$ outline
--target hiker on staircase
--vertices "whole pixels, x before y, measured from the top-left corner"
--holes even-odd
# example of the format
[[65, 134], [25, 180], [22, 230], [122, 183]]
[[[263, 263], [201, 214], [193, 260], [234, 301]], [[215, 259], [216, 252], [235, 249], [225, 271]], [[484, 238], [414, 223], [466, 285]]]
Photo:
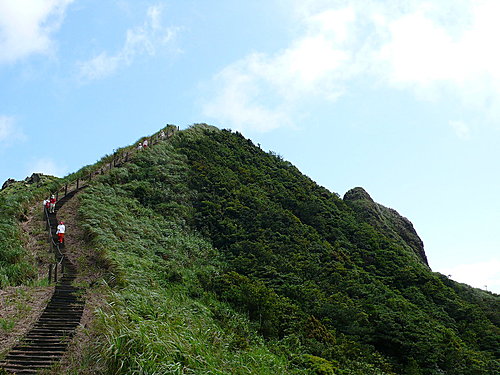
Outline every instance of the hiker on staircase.
[[44, 199], [43, 204], [44, 209], [46, 209], [46, 212], [49, 212], [50, 204], [50, 198], [46, 198], [48, 199]]
[[60, 221], [59, 226], [58, 224], [56, 233], [58, 236], [58, 240], [59, 244], [64, 244], [64, 240], [65, 230], [66, 229], [63, 221]]
[[49, 202], [49, 213], [54, 213], [55, 211], [56, 199], [54, 195], [52, 195]]

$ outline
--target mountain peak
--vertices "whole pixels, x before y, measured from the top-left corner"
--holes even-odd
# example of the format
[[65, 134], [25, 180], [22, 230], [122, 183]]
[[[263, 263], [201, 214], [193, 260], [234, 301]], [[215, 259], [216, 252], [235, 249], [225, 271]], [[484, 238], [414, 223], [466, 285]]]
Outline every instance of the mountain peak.
[[344, 196], [344, 201], [367, 200], [374, 203], [374, 202], [370, 195], [366, 192], [366, 190], [361, 187], [355, 187], [346, 192]]
[[410, 248], [424, 264], [428, 265], [428, 261], [424, 250], [424, 246], [423, 242], [417, 233], [411, 221], [399, 214], [396, 210], [384, 206], [374, 201], [368, 193], [361, 187], [357, 187], [348, 191], [344, 196], [344, 201], [355, 211], [358, 218], [373, 226], [385, 235], [395, 240], [407, 248]]

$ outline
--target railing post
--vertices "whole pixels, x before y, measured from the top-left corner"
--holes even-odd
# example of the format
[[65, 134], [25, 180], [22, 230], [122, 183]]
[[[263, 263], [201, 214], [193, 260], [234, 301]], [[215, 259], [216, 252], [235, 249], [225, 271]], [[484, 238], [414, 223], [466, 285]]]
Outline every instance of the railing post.
[[54, 280], [57, 284], [57, 267], [58, 269], [57, 265], [57, 262], [56, 262], [54, 270]]
[[48, 280], [49, 284], [51, 283], [52, 279], [52, 264], [49, 264], [48, 269]]
[[58, 201], [59, 200], [58, 195], [59, 191], [57, 191], [55, 195], [56, 195], [56, 201]]
[[67, 183], [65, 186], [65, 197], [67, 195], [68, 185]]
[[79, 177], [77, 180], [77, 184], [75, 185], [77, 185], [76, 189], [79, 189], [79, 179], [80, 181]]

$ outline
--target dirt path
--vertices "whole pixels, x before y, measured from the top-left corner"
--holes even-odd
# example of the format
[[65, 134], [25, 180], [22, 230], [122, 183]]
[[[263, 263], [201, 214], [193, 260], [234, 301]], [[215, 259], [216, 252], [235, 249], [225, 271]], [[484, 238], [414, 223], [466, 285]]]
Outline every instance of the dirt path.
[[80, 373], [79, 366], [85, 358], [85, 354], [88, 347], [92, 345], [92, 323], [96, 315], [96, 310], [104, 305], [106, 300], [106, 288], [100, 286], [99, 282], [104, 275], [105, 271], [101, 266], [98, 258], [93, 250], [85, 241], [84, 232], [79, 226], [78, 216], [79, 202], [79, 197], [84, 191], [79, 192], [62, 207], [58, 212], [58, 219], [64, 221], [66, 227], [65, 244], [65, 251], [66, 255], [77, 268], [78, 274], [75, 284], [81, 287], [85, 290], [85, 294], [84, 298], [86, 302], [81, 321], [71, 342], [66, 352], [59, 363], [55, 365], [53, 369], [43, 373], [57, 375], [68, 373]]
[[34, 324], [41, 314], [53, 292], [54, 287], [39, 287], [20, 286], [16, 287], [7, 287], [0, 291], [0, 351], [2, 358], [6, 352], [18, 342]]
[[[58, 210], [58, 219], [64, 221], [67, 229], [66, 240], [66, 255], [78, 268], [78, 277], [75, 283], [84, 289], [86, 303], [82, 318], [74, 336], [66, 352], [59, 363], [51, 370], [43, 371], [47, 374], [61, 374], [77, 370], [86, 349], [92, 343], [92, 335], [88, 329], [95, 316], [95, 310], [104, 304], [104, 288], [100, 288], [98, 282], [106, 272], [100, 266], [98, 258], [85, 242], [83, 233], [78, 224], [79, 192]], [[0, 289], [0, 359], [4, 357], [31, 329], [42, 314], [54, 291], [54, 286], [20, 286]], [[30, 214], [21, 225], [23, 230], [23, 244], [39, 269], [38, 284], [46, 283], [48, 265], [54, 262], [54, 254], [49, 251], [48, 235], [45, 226], [45, 220], [37, 206], [30, 208]]]

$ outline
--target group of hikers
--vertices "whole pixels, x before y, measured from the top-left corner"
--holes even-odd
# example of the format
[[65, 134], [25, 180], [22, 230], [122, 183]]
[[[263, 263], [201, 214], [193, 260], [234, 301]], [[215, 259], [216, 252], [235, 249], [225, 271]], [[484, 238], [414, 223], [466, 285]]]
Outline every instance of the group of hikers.
[[[48, 214], [55, 213], [56, 199], [55, 195], [51, 195], [50, 198], [44, 200], [43, 203], [44, 208]], [[64, 237], [66, 229], [63, 221], [60, 221], [57, 227], [56, 233], [58, 237], [58, 244], [64, 244]], [[137, 149], [141, 150], [144, 148], [149, 148], [149, 143], [147, 138], [143, 142], [139, 142]], [[158, 140], [162, 140], [166, 138], [166, 134], [164, 130], [161, 130], [157, 137]]]
[[[51, 197], [43, 201], [43, 206], [47, 213], [55, 213], [56, 199], [55, 195], [51, 195]], [[64, 237], [66, 229], [65, 225], [63, 221], [60, 221], [57, 227], [56, 233], [58, 237], [58, 243], [62, 245], [64, 244]]]
[[47, 209], [47, 212], [52, 213], [56, 212], [55, 211], [56, 200], [55, 195], [51, 195], [51, 197], [47, 199], [46, 198], [43, 202], [44, 207]]
[[[143, 142], [139, 142], [137, 148], [139, 151], [141, 150], [149, 147], [149, 143], [147, 138]], [[158, 136], [157, 140], [162, 140], [166, 138], [166, 134], [164, 130], [161, 130], [161, 131]]]

